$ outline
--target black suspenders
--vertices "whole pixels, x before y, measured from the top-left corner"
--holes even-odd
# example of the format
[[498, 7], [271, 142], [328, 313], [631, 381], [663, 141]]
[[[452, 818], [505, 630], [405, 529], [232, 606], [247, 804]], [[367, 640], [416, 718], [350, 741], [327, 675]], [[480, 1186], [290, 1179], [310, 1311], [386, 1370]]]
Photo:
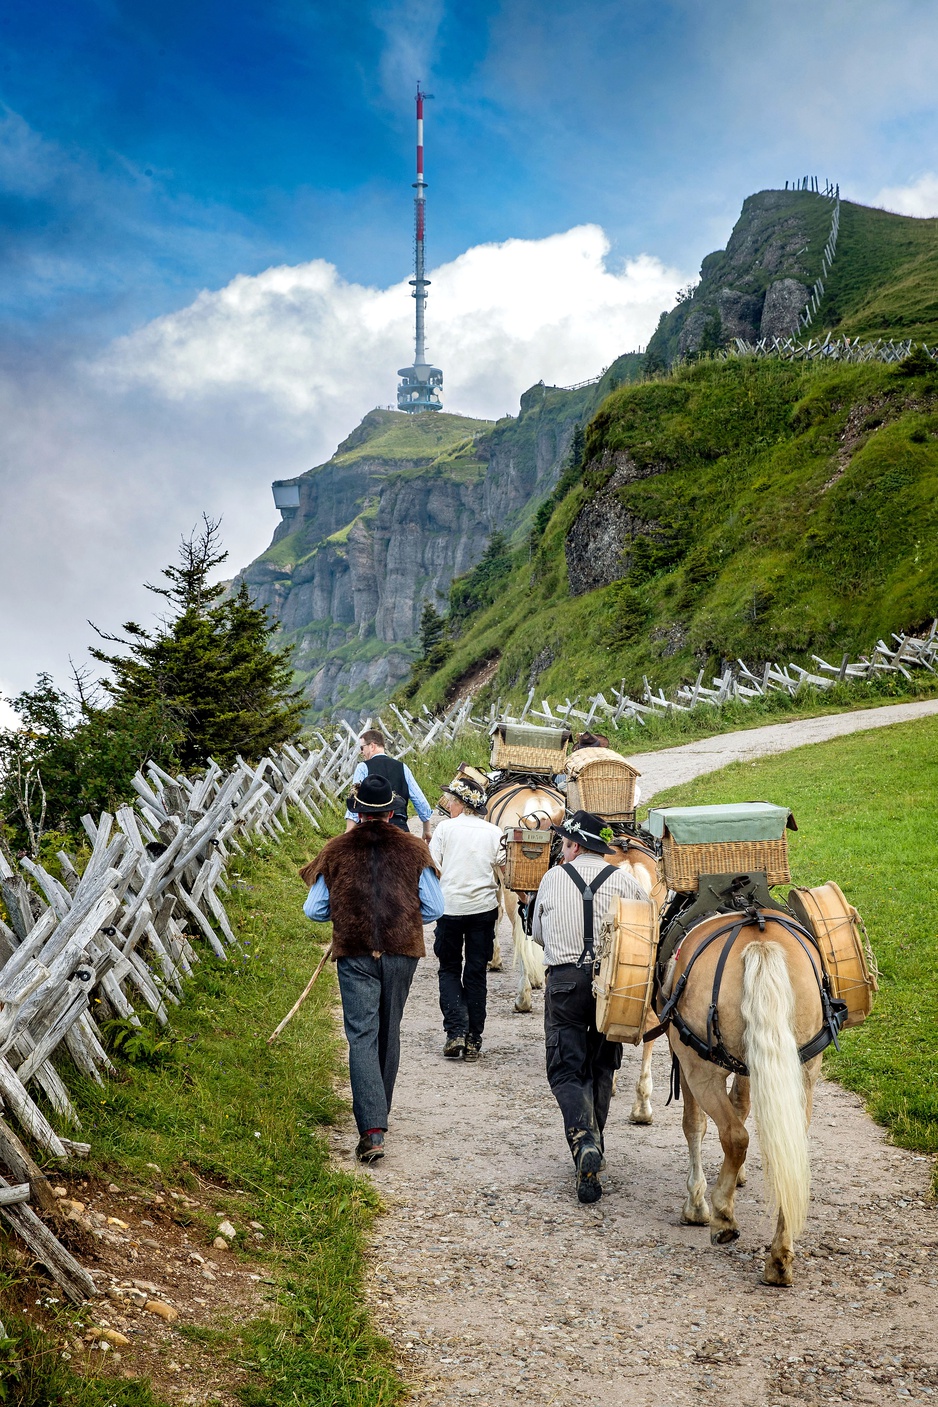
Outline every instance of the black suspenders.
[[594, 895], [610, 876], [616, 873], [616, 868], [610, 865], [604, 866], [589, 883], [569, 864], [562, 866], [562, 871], [569, 876], [581, 893], [584, 907], [584, 945], [582, 953], [576, 963], [576, 967], [591, 966], [595, 963], [594, 940], [594, 918], [593, 903]]

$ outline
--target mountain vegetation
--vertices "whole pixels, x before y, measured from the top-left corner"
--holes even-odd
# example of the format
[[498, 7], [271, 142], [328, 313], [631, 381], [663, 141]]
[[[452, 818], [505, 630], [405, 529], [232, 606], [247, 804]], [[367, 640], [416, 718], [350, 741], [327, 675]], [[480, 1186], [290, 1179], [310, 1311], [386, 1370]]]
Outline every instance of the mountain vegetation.
[[644, 674], [666, 685], [737, 655], [753, 661], [862, 649], [893, 629], [919, 626], [938, 612], [938, 368], [911, 358], [909, 366], [795, 364], [753, 357], [698, 361], [657, 380], [620, 389], [607, 398], [587, 429], [582, 470], [553, 508], [541, 538], [516, 545], [513, 568], [494, 602], [466, 621], [444, 666], [422, 682], [417, 702], [441, 703], [484, 661], [498, 661], [489, 691], [522, 695], [533, 684], [554, 695], [625, 682], [640, 691]]

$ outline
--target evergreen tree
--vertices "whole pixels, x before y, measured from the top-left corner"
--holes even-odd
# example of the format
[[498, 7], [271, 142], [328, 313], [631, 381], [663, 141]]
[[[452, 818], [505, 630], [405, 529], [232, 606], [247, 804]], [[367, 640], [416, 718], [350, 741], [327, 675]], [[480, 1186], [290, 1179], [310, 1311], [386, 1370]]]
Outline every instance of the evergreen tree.
[[224, 585], [209, 583], [209, 574], [228, 557], [219, 547], [218, 524], [205, 517], [202, 530], [181, 544], [179, 565], [163, 570], [168, 586], [146, 586], [171, 604], [175, 613], [153, 632], [131, 621], [124, 625], [125, 641], [106, 634], [103, 638], [123, 644], [128, 652], [117, 656], [93, 649], [93, 657], [110, 667], [112, 678], [104, 683], [117, 710], [127, 713], [158, 706], [178, 729], [177, 755], [183, 767], [201, 766], [209, 756], [226, 766], [240, 753], [254, 761], [270, 747], [278, 746], [297, 732], [304, 705], [302, 690], [292, 688], [291, 649], [275, 650], [271, 640], [277, 628], [269, 623], [265, 609], [254, 606], [243, 583], [237, 592], [224, 599]]

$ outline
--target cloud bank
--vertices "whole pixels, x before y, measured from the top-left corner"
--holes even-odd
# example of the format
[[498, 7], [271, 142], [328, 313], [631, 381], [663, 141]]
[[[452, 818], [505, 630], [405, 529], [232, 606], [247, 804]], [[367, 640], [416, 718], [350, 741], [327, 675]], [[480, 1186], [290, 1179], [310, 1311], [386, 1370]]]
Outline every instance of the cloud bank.
[[907, 185], [883, 187], [873, 199], [872, 203], [892, 212], [918, 217], [938, 217], [938, 175], [926, 173]]
[[[268, 485], [325, 460], [368, 409], [394, 401], [397, 368], [412, 361], [412, 304], [406, 282], [381, 290], [343, 280], [333, 265], [318, 260], [237, 278], [78, 362], [8, 371], [0, 381], [0, 487], [5, 545], [0, 567], [0, 678], [9, 690], [24, 687], [45, 667], [63, 679], [69, 655], [81, 660], [92, 635], [87, 618], [110, 630], [128, 617], [147, 618], [154, 602], [141, 583], [156, 578], [203, 510], [221, 518], [232, 571], [263, 550], [277, 521]], [[617, 264], [601, 228], [585, 225], [546, 238], [477, 246], [433, 271], [428, 317], [431, 356], [443, 368], [446, 409], [492, 419], [516, 409], [520, 392], [539, 380], [565, 385], [597, 373], [620, 353], [643, 345], [688, 275], [644, 254]]]

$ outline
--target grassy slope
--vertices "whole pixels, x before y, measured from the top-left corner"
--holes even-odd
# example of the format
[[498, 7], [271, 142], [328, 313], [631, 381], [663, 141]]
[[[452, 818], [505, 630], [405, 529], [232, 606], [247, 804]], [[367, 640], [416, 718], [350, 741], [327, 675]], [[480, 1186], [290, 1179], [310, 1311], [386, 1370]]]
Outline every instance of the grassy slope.
[[814, 336], [820, 328], [861, 337], [912, 338], [932, 345], [938, 341], [938, 219], [917, 219], [842, 201], [840, 228], [835, 260], [826, 283], [823, 301], [810, 331]]
[[927, 1152], [938, 1152], [938, 1096], [934, 1076], [938, 1029], [938, 945], [934, 917], [938, 903], [938, 838], [933, 821], [938, 782], [938, 720], [930, 719], [808, 747], [750, 764], [737, 764], [656, 797], [655, 805], [717, 803], [755, 797], [792, 807], [800, 829], [789, 838], [794, 883], [811, 886], [835, 879], [863, 916], [880, 966], [881, 986], [871, 1017], [860, 1027], [842, 1034], [842, 1053], [830, 1052], [824, 1060], [827, 1072], [863, 1096], [873, 1116], [888, 1128], [895, 1143]]
[[546, 646], [557, 659], [540, 677], [537, 686], [553, 697], [619, 683], [640, 688], [643, 673], [666, 685], [695, 674], [703, 659], [825, 656], [866, 648], [882, 633], [918, 624], [938, 612], [938, 375], [909, 379], [882, 365], [818, 367], [751, 358], [686, 367], [664, 380], [621, 388], [606, 399], [588, 430], [587, 459], [596, 463], [609, 451], [665, 470], [617, 490], [630, 512], [659, 526], [644, 555], [618, 583], [571, 599], [567, 582], [563, 543], [573, 519], [610, 472], [590, 474], [557, 508], [535, 558], [520, 565], [497, 603], [471, 623], [446, 666], [425, 684], [417, 702], [439, 702], [473, 663], [498, 652], [502, 661], [490, 692], [524, 696], [532, 662]]
[[[242, 1399], [251, 1407], [301, 1401], [305, 1407], [376, 1407], [398, 1401], [403, 1389], [393, 1370], [390, 1351], [370, 1326], [361, 1291], [364, 1242], [379, 1202], [368, 1181], [330, 1168], [324, 1128], [343, 1111], [333, 1085], [341, 1063], [333, 1016], [337, 988], [331, 964], [280, 1042], [269, 1048], [264, 1040], [304, 987], [328, 929], [310, 926], [301, 913], [304, 889], [295, 872], [321, 842], [297, 827], [278, 848], [264, 847], [240, 865], [244, 886], [230, 896], [229, 913], [247, 954], [227, 965], [205, 955], [171, 1024], [176, 1043], [173, 1060], [155, 1069], [136, 1066], [104, 1090], [78, 1086], [78, 1104], [93, 1152], [88, 1174], [119, 1178], [123, 1188], [149, 1192], [153, 1182], [145, 1164], [158, 1163], [167, 1187], [198, 1188], [193, 1175], [249, 1193], [227, 1203], [239, 1226], [253, 1217], [267, 1228], [263, 1252], [252, 1251], [282, 1288], [270, 1317], [214, 1336], [215, 1353], [251, 1365]], [[146, 1407], [153, 1400], [143, 1384], [116, 1380], [79, 1379], [32, 1330], [19, 1344], [29, 1357], [32, 1386], [22, 1384], [16, 1400], [44, 1407]], [[25, 1323], [3, 1307], [8, 1332], [25, 1333]], [[211, 1209], [198, 1213], [210, 1244]]]

